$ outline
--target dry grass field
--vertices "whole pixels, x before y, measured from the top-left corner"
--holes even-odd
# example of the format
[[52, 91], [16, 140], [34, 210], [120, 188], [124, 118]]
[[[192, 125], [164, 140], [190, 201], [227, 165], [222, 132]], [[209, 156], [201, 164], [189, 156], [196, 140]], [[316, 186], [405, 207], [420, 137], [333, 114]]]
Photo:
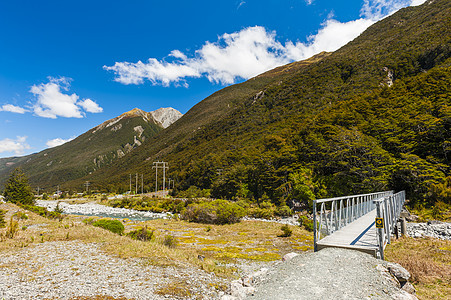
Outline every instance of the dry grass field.
[[386, 249], [386, 259], [400, 264], [408, 270], [412, 276], [410, 280], [414, 285], [419, 299], [449, 299], [451, 294], [451, 241], [449, 241], [427, 238], [414, 239], [414, 238], [405, 237], [394, 241]]
[[[122, 236], [101, 228], [86, 224], [85, 217], [73, 216], [67, 216], [61, 220], [55, 220], [47, 219], [8, 203], [0, 204], [0, 209], [7, 211], [5, 215], [6, 227], [0, 230], [0, 252], [12, 254], [21, 248], [51, 241], [75, 241], [100, 244], [102, 250], [111, 255], [122, 258], [142, 258], [146, 264], [162, 267], [169, 266], [183, 268], [188, 266], [213, 273], [218, 276], [229, 279], [237, 278], [252, 267], [256, 268], [274, 261], [280, 260], [283, 255], [289, 252], [310, 251], [312, 247], [312, 234], [296, 226], [290, 226], [293, 233], [288, 237], [282, 237], [281, 224], [257, 221], [244, 221], [230, 225], [210, 225], [191, 223], [175, 219], [165, 220], [161, 219], [142, 222], [138, 222], [124, 219], [125, 232]], [[181, 282], [175, 281], [170, 284], [160, 288], [159, 293], [163, 295], [181, 296], [189, 291]], [[131, 239], [126, 233], [145, 226], [154, 233], [152, 240], [145, 242]], [[7, 233], [16, 223], [13, 236], [7, 237]], [[226, 286], [216, 287], [223, 291]]]

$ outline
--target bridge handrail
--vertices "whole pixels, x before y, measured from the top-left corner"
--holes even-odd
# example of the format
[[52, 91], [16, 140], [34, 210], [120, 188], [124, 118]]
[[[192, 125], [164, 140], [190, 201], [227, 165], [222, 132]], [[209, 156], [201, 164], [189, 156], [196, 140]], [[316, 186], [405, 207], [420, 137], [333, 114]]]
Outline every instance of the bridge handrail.
[[334, 201], [338, 200], [347, 199], [351, 197], [357, 198], [355, 197], [369, 196], [377, 194], [393, 193], [393, 191], [384, 191], [382, 192], [370, 193], [366, 194], [362, 194], [347, 196], [343, 196], [331, 198], [326, 198], [314, 200], [317, 204], [324, 202]]
[[[332, 198], [313, 200], [314, 246], [315, 252], [317, 249], [317, 242], [322, 238], [322, 234], [329, 235], [364, 215], [375, 208], [375, 204], [374, 200], [381, 199], [393, 195], [393, 191], [384, 191], [375, 193], [346, 196]], [[330, 210], [326, 210], [326, 203], [330, 202]], [[317, 204], [321, 204], [319, 211], [319, 217], [318, 215]], [[325, 226], [325, 231], [323, 230]]]
[[383, 228], [379, 228], [377, 231], [379, 251], [379, 257], [384, 260], [384, 249], [387, 243], [391, 243], [391, 235], [394, 231], [403, 206], [405, 202], [405, 191], [401, 191], [397, 193], [380, 199], [373, 200], [376, 206], [376, 218], [383, 218], [384, 222]]

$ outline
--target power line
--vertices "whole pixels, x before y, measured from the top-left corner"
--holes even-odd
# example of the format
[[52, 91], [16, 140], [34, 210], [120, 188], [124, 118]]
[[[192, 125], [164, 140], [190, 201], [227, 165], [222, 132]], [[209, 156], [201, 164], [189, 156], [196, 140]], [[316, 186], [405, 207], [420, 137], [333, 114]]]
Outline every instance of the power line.
[[151, 168], [154, 168], [156, 172], [156, 176], [155, 178], [156, 182], [155, 187], [155, 193], [159, 192], [158, 191], [158, 168], [163, 169], [163, 183], [162, 181], [163, 195], [164, 195], [166, 187], [165, 186], [165, 180], [166, 170], [170, 168], [166, 165], [169, 163], [161, 161], [162, 162], [158, 161], [157, 162], [153, 162], [153, 167]]
[[87, 180], [84, 184], [86, 187], [86, 192], [88, 192], [88, 187], [90, 186], [90, 182], [88, 181]]

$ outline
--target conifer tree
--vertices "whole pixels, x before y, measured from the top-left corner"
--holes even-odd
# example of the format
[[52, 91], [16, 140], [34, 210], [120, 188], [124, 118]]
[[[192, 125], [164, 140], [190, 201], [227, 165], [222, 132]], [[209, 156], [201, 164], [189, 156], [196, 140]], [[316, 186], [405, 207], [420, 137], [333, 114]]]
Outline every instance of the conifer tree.
[[28, 182], [28, 178], [27, 177], [20, 168], [16, 168], [11, 174], [5, 186], [4, 194], [6, 202], [11, 202], [17, 204], [32, 205], [34, 200], [34, 196]]

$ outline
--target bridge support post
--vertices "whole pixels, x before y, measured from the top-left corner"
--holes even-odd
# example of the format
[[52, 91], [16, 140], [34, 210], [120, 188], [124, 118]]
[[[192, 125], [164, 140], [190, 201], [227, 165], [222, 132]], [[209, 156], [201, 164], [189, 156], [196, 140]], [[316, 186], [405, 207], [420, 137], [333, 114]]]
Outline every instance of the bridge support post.
[[394, 227], [394, 231], [396, 239], [399, 239], [399, 226], [397, 221]]
[[317, 211], [316, 206], [317, 204], [315, 199], [313, 202], [313, 225], [314, 229], [313, 233], [314, 237], [314, 252], [317, 252], [317, 240], [318, 242], [317, 235], [318, 234], [317, 231], [318, 231], [317, 224]]
[[401, 235], [403, 236], [407, 236], [407, 229], [406, 220], [403, 216], [401, 219], [400, 217], [401, 229]]
[[[384, 228], [377, 228], [378, 243], [379, 249], [379, 258], [383, 260], [384, 260]], [[384, 218], [382, 210], [381, 201], [379, 200], [380, 201], [375, 201], [376, 205], [376, 214], [377, 218]]]

